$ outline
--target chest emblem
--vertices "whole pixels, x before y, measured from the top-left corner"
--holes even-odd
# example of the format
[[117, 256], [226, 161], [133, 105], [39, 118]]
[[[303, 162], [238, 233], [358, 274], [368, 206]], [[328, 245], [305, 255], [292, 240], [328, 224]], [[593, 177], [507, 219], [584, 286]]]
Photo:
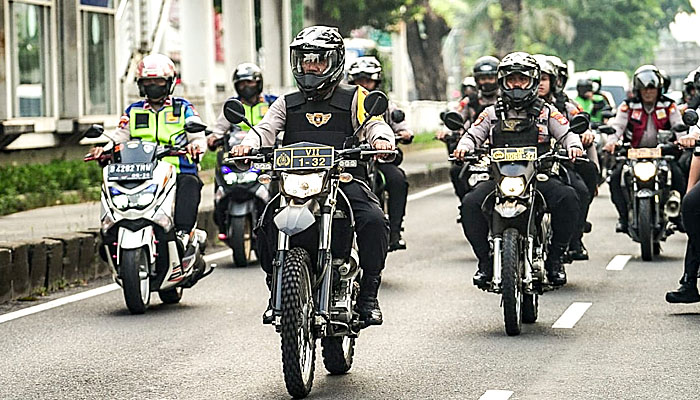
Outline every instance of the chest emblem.
[[282, 152], [277, 158], [275, 161], [276, 166], [285, 167], [290, 165], [291, 161], [290, 157], [284, 152]]
[[317, 128], [325, 124], [331, 119], [332, 115], [331, 113], [306, 113], [306, 117], [309, 123], [317, 127]]
[[666, 118], [667, 114], [665, 109], [661, 108], [663, 109], [657, 109], [656, 111], [656, 115], [657, 119], [661, 120], [662, 119]]
[[630, 117], [633, 120], [637, 121], [641, 121], [642, 115], [642, 110], [640, 109], [636, 109], [638, 110], [633, 110]]
[[171, 124], [178, 123], [179, 121], [179, 117], [174, 115], [174, 113], [172, 112], [166, 112], [165, 115], [165, 123], [167, 124]]
[[507, 120], [507, 119], [502, 121], [503, 123], [503, 131], [514, 132], [517, 128], [519, 124], [520, 120]]

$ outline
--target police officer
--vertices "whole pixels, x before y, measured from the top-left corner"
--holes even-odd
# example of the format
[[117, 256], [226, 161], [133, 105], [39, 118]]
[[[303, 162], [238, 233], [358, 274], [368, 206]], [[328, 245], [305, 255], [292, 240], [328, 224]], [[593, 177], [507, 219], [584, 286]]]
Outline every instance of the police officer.
[[[562, 142], [572, 160], [583, 155], [581, 140], [577, 135], [568, 135], [569, 121], [555, 108], [538, 98], [540, 71], [536, 60], [525, 52], [516, 52], [505, 56], [498, 66], [498, 82], [502, 96], [495, 105], [486, 108], [463, 136], [454, 153], [456, 158], [461, 159], [488, 139], [497, 147], [505, 146], [516, 137], [520, 143], [528, 139], [541, 151], [549, 151], [552, 137]], [[552, 213], [553, 238], [550, 244], [546, 267], [548, 278], [554, 285], [566, 284], [566, 275], [560, 260], [576, 228], [570, 221], [579, 219], [579, 209], [576, 191], [555, 178], [543, 182], [537, 182], [537, 188], [543, 195]], [[495, 187], [495, 182], [491, 180], [478, 184], [474, 190], [464, 196], [462, 203], [462, 219], [463, 229], [478, 259], [478, 270], [473, 279], [475, 285], [482, 287], [490, 280], [493, 270], [492, 260], [489, 255], [488, 222], [482, 210], [482, 204]], [[503, 127], [518, 125], [517, 133]]]
[[[260, 122], [272, 103], [276, 100], [277, 96], [262, 94], [263, 88], [263, 81], [262, 70], [254, 63], [242, 63], [237, 66], [233, 73], [232, 80], [236, 95], [236, 99], [240, 100], [244, 107], [246, 117], [252, 125], [256, 125]], [[246, 131], [250, 129], [248, 125], [242, 122], [237, 125], [232, 125], [224, 118], [223, 107], [212, 130], [212, 134], [208, 136], [207, 142], [210, 149], [215, 150], [220, 140], [226, 132]], [[227, 237], [225, 231], [225, 215], [228, 205], [228, 196], [221, 201], [217, 200], [215, 195], [215, 203], [214, 220], [219, 229], [218, 239], [226, 241]], [[217, 155], [218, 165], [220, 165], [224, 154], [220, 151]], [[221, 171], [217, 169], [215, 173], [220, 176]], [[215, 184], [215, 194], [217, 189]]]
[[[700, 185], [696, 185], [700, 177], [700, 157], [695, 156], [692, 160], [690, 170], [690, 175], [687, 187], [688, 191], [682, 203], [681, 212], [688, 238], [684, 263], [684, 272], [680, 282], [680, 286], [677, 290], [666, 293], [666, 301], [670, 303], [691, 303], [700, 302], [700, 296], [697, 285], [698, 271], [700, 264], [700, 224], [697, 223], [700, 221]], [[700, 138], [700, 129], [696, 126], [690, 129], [689, 135], [686, 139], [691, 140]]]
[[[116, 144], [137, 138], [165, 145], [185, 145], [188, 154], [175, 157], [165, 157], [163, 161], [173, 164], [177, 169], [177, 184], [175, 206], [175, 227], [179, 240], [186, 246], [190, 233], [194, 227], [201, 195], [202, 183], [197, 174], [197, 167], [192, 159], [205, 150], [206, 140], [204, 132], [194, 133], [184, 132], [185, 123], [190, 121], [203, 123], [201, 119], [191, 103], [183, 98], [171, 96], [176, 84], [174, 63], [167, 56], [160, 54], [151, 54], [144, 57], [137, 66], [136, 81], [140, 95], [143, 99], [128, 106], [120, 119], [117, 129], [110, 137]], [[98, 158], [105, 149], [111, 148], [112, 142], [104, 147], [94, 147], [89, 153]]]
[[[661, 94], [663, 83], [659, 70], [654, 65], [644, 65], [636, 69], [633, 80], [634, 98], [623, 101], [614, 119], [610, 124], [616, 132], [604, 146], [604, 150], [612, 153], [618, 141], [623, 137], [623, 133], [628, 132], [624, 138], [633, 148], [644, 147], [656, 147], [658, 130], [667, 130], [678, 124], [682, 124], [681, 116], [673, 100]], [[615, 205], [619, 215], [619, 220], [616, 226], [616, 232], [628, 233], [628, 208], [621, 186], [622, 163], [618, 163], [612, 171], [610, 182], [611, 199]], [[671, 162], [672, 184], [672, 189], [678, 191], [682, 196], [686, 189], [686, 183], [682, 172], [676, 162]], [[678, 139], [682, 139], [680, 135], [676, 133]], [[687, 141], [683, 139], [682, 144]]]
[[[284, 131], [283, 146], [305, 141], [332, 146], [340, 149], [358, 139], [369, 143], [377, 150], [394, 150], [394, 132], [381, 118], [373, 119], [353, 138], [353, 131], [364, 122], [365, 116], [361, 111], [364, 99], [367, 93], [365, 89], [340, 83], [343, 76], [345, 51], [343, 40], [337, 29], [325, 26], [313, 26], [303, 29], [290, 44], [290, 61], [293, 74], [299, 90], [276, 100], [256, 128], [262, 139], [262, 144], [255, 133], [249, 133], [240, 145], [232, 149], [231, 156], [245, 156], [254, 148], [273, 145], [278, 132]], [[382, 316], [377, 297], [387, 252], [389, 229], [377, 199], [363, 180], [362, 167], [354, 170], [355, 180], [341, 186], [354, 213], [361, 268], [363, 272], [360, 291], [357, 298], [357, 310], [361, 319], [368, 325], [382, 324]], [[272, 261], [277, 235], [269, 214], [264, 216], [258, 238], [260, 262], [268, 277], [268, 286], [271, 281]], [[306, 116], [317, 113], [331, 114], [329, 118], [320, 122]], [[271, 322], [271, 312], [266, 311], [263, 322]]]
[[[577, 191], [579, 201], [580, 217], [576, 230], [569, 245], [568, 254], [572, 260], [585, 260], [589, 258], [587, 250], [582, 241], [585, 224], [590, 206], [597, 188], [598, 169], [595, 163], [597, 159], [597, 149], [593, 146], [595, 135], [588, 130], [579, 136], [591, 162], [566, 165], [567, 172], [564, 180]], [[569, 120], [582, 111], [579, 105], [567, 100], [562, 104], [557, 103], [554, 94], [557, 90], [557, 79], [558, 71], [552, 62], [544, 54], [536, 54], [532, 56], [537, 61], [541, 71], [541, 77], [538, 90], [539, 97], [545, 101], [555, 106], [560, 113], [566, 116]]]
[[[405, 215], [409, 183], [403, 170], [399, 167], [402, 157], [398, 157], [392, 162], [379, 162], [378, 167], [385, 179], [385, 190], [389, 193], [388, 210], [390, 228], [389, 245], [389, 251], [406, 249], [406, 244], [401, 234], [403, 221]], [[348, 83], [361, 86], [369, 91], [379, 89], [382, 76], [382, 67], [379, 61], [373, 56], [363, 56], [356, 59], [350, 66], [348, 70]], [[393, 113], [399, 108], [391, 101], [384, 115], [384, 119], [391, 127], [395, 134], [395, 138], [406, 145], [413, 140], [413, 132], [409, 129], [407, 121], [403, 120], [396, 123], [392, 118]]]

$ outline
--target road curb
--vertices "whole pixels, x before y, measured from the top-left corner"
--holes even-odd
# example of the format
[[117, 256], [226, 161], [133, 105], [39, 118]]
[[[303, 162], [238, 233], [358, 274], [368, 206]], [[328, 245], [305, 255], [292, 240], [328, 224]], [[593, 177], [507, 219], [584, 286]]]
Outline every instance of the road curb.
[[[82, 232], [68, 232], [56, 235], [51, 235], [42, 239], [22, 241], [0, 242], [0, 303], [27, 297], [40, 292], [51, 292], [59, 290], [66, 285], [78, 281], [86, 281], [110, 275], [109, 266], [98, 257], [101, 242], [98, 230]], [[449, 167], [442, 166], [408, 174], [409, 191], [411, 191], [449, 181]], [[216, 234], [218, 230], [213, 219], [213, 204], [200, 208], [198, 219], [198, 228], [205, 230], [208, 234], [208, 244], [213, 245], [220, 244]]]

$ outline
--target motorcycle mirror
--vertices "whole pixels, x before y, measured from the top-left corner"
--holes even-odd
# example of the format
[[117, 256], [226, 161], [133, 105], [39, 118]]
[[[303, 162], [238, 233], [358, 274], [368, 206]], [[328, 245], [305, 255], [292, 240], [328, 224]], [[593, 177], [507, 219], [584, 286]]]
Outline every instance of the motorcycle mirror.
[[677, 124], [673, 126], [672, 129], [675, 132], [684, 132], [688, 130], [689, 128], [687, 125], [683, 124]]
[[444, 123], [446, 113], [448, 112], [445, 111], [441, 111], [439, 115], [439, 119]]
[[95, 139], [101, 137], [104, 132], [104, 128], [102, 125], [96, 124], [92, 124], [85, 132], [83, 137]]
[[589, 120], [586, 115], [581, 114], [577, 114], [571, 119], [570, 124], [570, 128], [571, 132], [578, 134], [582, 134], [588, 129], [589, 125]]
[[601, 125], [598, 127], [598, 131], [602, 133], [609, 134], [613, 134], [615, 133], [615, 129], [612, 127], [608, 125]]
[[184, 130], [189, 133], [195, 133], [204, 131], [207, 127], [207, 125], [200, 123], [196, 121], [189, 121], [185, 123]]
[[444, 121], [446, 127], [451, 130], [456, 131], [462, 129], [464, 125], [464, 120], [459, 113], [454, 111], [449, 112], [445, 113], [443, 121]]
[[657, 134], [657, 141], [660, 143], [670, 143], [675, 136], [673, 132], [670, 130], [659, 130]]
[[245, 116], [245, 110], [243, 104], [238, 100], [234, 98], [230, 98], [225, 102], [223, 111], [225, 119], [232, 124], [236, 125], [247, 120]]
[[684, 124], [688, 126], [694, 126], [698, 124], [699, 117], [696, 111], [689, 109], [684, 112], [682, 119]]
[[387, 110], [388, 106], [388, 98], [383, 92], [379, 91], [373, 91], [368, 94], [364, 100], [363, 104], [366, 111], [370, 116], [378, 116], [382, 114]]
[[405, 113], [401, 110], [399, 109], [395, 109], [391, 114], [391, 118], [392, 122], [396, 123], [400, 123], [404, 121], [405, 119]]

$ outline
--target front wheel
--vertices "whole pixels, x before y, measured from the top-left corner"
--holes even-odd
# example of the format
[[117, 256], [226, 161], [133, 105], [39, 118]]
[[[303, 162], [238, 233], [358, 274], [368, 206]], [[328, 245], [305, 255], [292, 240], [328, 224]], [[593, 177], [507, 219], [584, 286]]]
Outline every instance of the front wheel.
[[175, 304], [179, 303], [182, 297], [183, 291], [183, 287], [175, 287], [170, 289], [164, 290], [158, 292], [160, 298], [163, 303], [168, 304]]
[[330, 336], [322, 338], [321, 342], [323, 350], [322, 354], [325, 367], [331, 375], [335, 375], [344, 374], [349, 371], [352, 365], [354, 354], [355, 339], [347, 336]]
[[653, 258], [654, 240], [653, 235], [653, 215], [651, 198], [639, 199], [637, 220], [638, 230], [638, 235], [641, 247], [642, 257], [643, 261], [651, 261]]
[[519, 234], [517, 230], [513, 228], [509, 228], [503, 233], [502, 258], [502, 300], [504, 315], [505, 330], [508, 336], [520, 335], [521, 331], [522, 318], [521, 309], [522, 298], [520, 265], [519, 252]]
[[315, 344], [314, 329], [315, 311], [309, 273], [311, 260], [307, 251], [301, 248], [292, 248], [286, 255], [283, 269], [281, 287], [282, 292], [281, 339], [283, 370], [286, 386], [289, 394], [295, 398], [302, 398], [308, 395], [312, 387], [315, 362]]
[[253, 238], [251, 217], [249, 214], [244, 216], [236, 217], [232, 217], [229, 224], [228, 243], [233, 252], [233, 259], [235, 267], [246, 267], [250, 257], [252, 246], [252, 238]]
[[121, 279], [125, 302], [131, 314], [143, 314], [148, 306], [150, 299], [150, 282], [148, 257], [144, 248], [136, 249], [123, 250], [121, 259], [119, 275]]

